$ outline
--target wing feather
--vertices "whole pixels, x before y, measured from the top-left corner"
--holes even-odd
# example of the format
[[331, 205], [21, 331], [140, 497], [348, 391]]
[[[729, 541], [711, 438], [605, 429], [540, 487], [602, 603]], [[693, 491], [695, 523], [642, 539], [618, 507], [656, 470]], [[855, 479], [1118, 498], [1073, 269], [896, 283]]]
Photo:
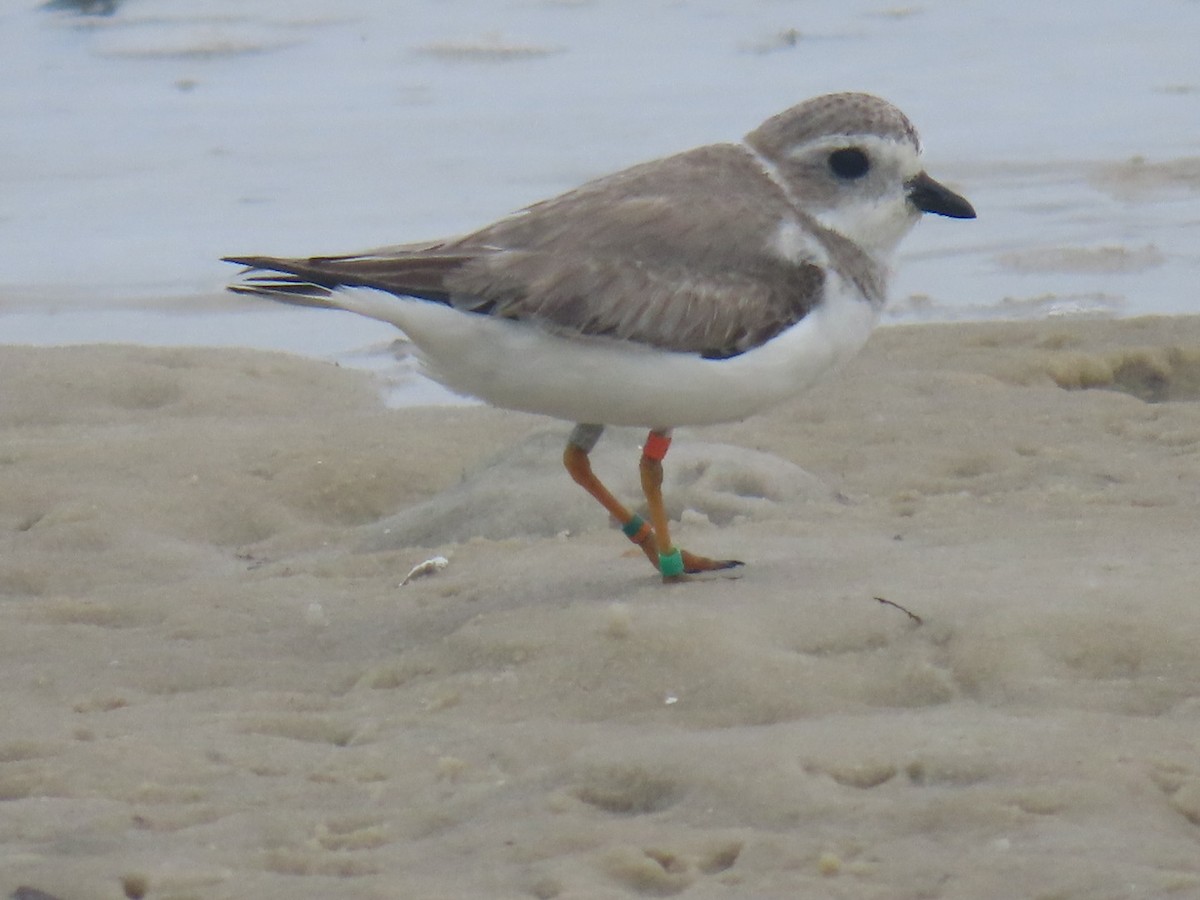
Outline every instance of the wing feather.
[[796, 219], [789, 202], [742, 148], [718, 144], [637, 166], [535, 205], [468, 236], [432, 244], [398, 246], [360, 255], [288, 259], [258, 256], [229, 258], [251, 269], [233, 289], [302, 305], [333, 305], [326, 300], [337, 287], [372, 287], [400, 296], [447, 304], [465, 311], [533, 322], [566, 335], [616, 338], [668, 350], [719, 358], [737, 355], [767, 341], [803, 318], [822, 299], [824, 271], [814, 260], [789, 261], [770, 249], [770, 240], [781, 223]]

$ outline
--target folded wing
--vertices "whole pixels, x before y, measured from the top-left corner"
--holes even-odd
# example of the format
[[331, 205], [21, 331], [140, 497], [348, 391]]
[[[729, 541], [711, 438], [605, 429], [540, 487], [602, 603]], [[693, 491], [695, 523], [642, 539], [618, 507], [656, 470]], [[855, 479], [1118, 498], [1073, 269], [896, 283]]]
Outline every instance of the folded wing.
[[[393, 247], [360, 255], [289, 259], [255, 256], [229, 258], [252, 269], [231, 289], [301, 305], [338, 307], [333, 292], [340, 287], [371, 287], [405, 297], [446, 304], [470, 313], [527, 321], [568, 336], [606, 337], [717, 358], [733, 356], [762, 344], [804, 317], [820, 301], [824, 287], [824, 270], [813, 261], [789, 261], [771, 249], [771, 237], [794, 214], [786, 200], [743, 150], [729, 145], [703, 148], [626, 170], [534, 206], [469, 235], [444, 242]], [[723, 178], [739, 178], [736, 192], [720, 188]]]

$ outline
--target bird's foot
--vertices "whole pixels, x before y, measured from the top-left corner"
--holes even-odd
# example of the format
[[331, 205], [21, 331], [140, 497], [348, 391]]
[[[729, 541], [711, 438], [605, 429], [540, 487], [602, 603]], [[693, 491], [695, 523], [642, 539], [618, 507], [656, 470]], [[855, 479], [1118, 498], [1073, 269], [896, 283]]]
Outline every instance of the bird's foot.
[[743, 561], [733, 559], [717, 560], [680, 550], [685, 574], [695, 574], [712, 571], [716, 571], [744, 566]]
[[689, 576], [738, 567], [745, 564], [739, 560], [717, 560], [691, 553], [682, 549], [673, 550], [670, 554], [661, 554], [653, 530], [639, 517], [634, 517], [624, 529], [631, 540], [643, 553], [656, 570], [662, 572], [664, 583], [671, 583], [689, 580]]
[[731, 559], [719, 560], [702, 556], [680, 549], [664, 557], [659, 554], [656, 547], [648, 547], [643, 544], [641, 548], [656, 570], [662, 573], [663, 583], [675, 583], [691, 580], [691, 576], [743, 566], [743, 561]]
[[662, 581], [667, 584], [690, 581], [696, 575], [738, 567], [745, 564], [739, 560], [717, 560], [701, 556], [680, 549], [676, 551], [678, 559], [674, 560], [671, 555], [661, 558], [657, 566], [662, 574]]

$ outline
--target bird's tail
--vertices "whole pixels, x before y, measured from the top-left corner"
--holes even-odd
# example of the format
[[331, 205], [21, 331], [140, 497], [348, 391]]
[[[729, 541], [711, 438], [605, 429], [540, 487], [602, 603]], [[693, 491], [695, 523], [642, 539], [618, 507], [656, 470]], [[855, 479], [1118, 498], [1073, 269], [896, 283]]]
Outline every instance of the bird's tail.
[[344, 299], [338, 288], [371, 288], [399, 297], [412, 298], [446, 304], [450, 303], [452, 291], [446, 282], [456, 271], [482, 254], [478, 249], [449, 249], [437, 244], [393, 247], [361, 255], [300, 258], [282, 258], [263, 256], [226, 257], [225, 261], [246, 267], [229, 289], [235, 293], [260, 296], [295, 305], [325, 308], [343, 308], [372, 315]]
[[334, 298], [335, 285], [322, 284], [301, 274], [289, 272], [291, 263], [300, 261], [262, 257], [226, 257], [223, 261], [246, 266], [228, 286], [228, 290], [236, 294], [258, 296], [293, 305], [321, 308], [341, 308]]

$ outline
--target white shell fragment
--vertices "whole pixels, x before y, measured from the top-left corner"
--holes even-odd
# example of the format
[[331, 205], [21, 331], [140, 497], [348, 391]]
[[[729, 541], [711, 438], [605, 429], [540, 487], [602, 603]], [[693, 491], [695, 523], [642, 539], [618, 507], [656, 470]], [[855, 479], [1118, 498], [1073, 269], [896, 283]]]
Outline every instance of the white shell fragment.
[[448, 564], [448, 559], [443, 556], [436, 556], [424, 561], [413, 567], [400, 584], [401, 588], [406, 585], [411, 581], [415, 579], [433, 574], [445, 568]]

